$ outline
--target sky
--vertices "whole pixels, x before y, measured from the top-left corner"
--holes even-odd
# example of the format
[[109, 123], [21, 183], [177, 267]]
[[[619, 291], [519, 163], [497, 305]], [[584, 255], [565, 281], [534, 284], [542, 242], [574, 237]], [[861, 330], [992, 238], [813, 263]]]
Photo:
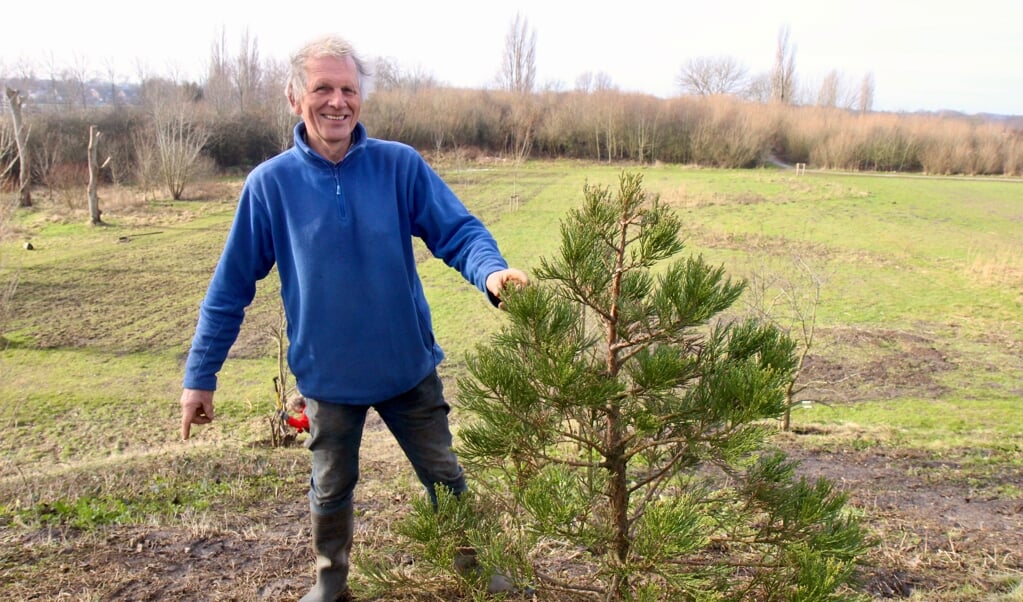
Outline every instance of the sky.
[[770, 72], [781, 28], [788, 28], [798, 87], [815, 94], [828, 72], [838, 71], [843, 87], [854, 92], [868, 72], [874, 79], [874, 109], [882, 111], [940, 111], [1023, 115], [1023, 3], [1019, 0], [975, 0], [969, 3], [940, 0], [725, 0], [718, 2], [687, 0], [631, 0], [575, 2], [567, 0], [470, 0], [327, 2], [222, 2], [218, 0], [177, 0], [156, 3], [118, 0], [17, 0], [0, 11], [0, 77], [14, 75], [26, 64], [34, 65], [36, 76], [46, 76], [50, 67], [82, 66], [104, 78], [112, 69], [124, 80], [137, 80], [138, 72], [199, 80], [209, 61], [211, 45], [225, 34], [229, 53], [235, 54], [245, 33], [254, 39], [261, 57], [284, 60], [308, 39], [324, 33], [337, 33], [349, 39], [364, 58], [387, 57], [405, 69], [425, 73], [448, 85], [477, 88], [494, 86], [510, 25], [519, 14], [536, 34], [537, 85], [569, 90], [583, 73], [605, 73], [619, 89], [667, 98], [681, 93], [676, 82], [684, 64], [695, 57], [732, 57], [754, 74]]

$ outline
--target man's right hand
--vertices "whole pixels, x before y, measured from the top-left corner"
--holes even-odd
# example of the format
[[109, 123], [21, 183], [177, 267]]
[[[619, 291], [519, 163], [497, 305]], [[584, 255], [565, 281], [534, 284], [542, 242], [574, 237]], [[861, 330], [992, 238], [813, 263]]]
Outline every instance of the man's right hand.
[[190, 435], [191, 424], [209, 424], [214, 418], [213, 391], [190, 389], [185, 388], [182, 393], [180, 400], [181, 412], [181, 438], [186, 441]]

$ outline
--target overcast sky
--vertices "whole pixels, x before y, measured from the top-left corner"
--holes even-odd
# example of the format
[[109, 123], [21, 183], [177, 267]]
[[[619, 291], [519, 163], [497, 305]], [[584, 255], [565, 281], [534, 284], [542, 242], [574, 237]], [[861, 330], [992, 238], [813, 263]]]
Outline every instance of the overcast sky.
[[100, 76], [113, 64], [124, 79], [134, 79], [140, 63], [151, 74], [185, 74], [199, 80], [209, 58], [211, 44], [225, 30], [229, 51], [234, 54], [244, 31], [256, 40], [261, 56], [283, 59], [310, 37], [323, 33], [338, 33], [350, 39], [365, 57], [390, 57], [407, 70], [418, 69], [447, 84], [468, 87], [492, 86], [503, 54], [505, 36], [517, 13], [523, 16], [537, 36], [537, 83], [572, 89], [579, 74], [604, 72], [619, 89], [667, 97], [679, 94], [676, 81], [684, 62], [694, 57], [731, 56], [755, 74], [770, 71], [780, 29], [787, 26], [795, 60], [798, 87], [816, 91], [827, 73], [837, 69], [848, 89], [856, 89], [866, 73], [874, 75], [876, 111], [956, 110], [968, 113], [1023, 114], [1023, 1], [863, 0], [852, 2], [829, 0], [726, 0], [719, 2], [667, 0], [634, 0], [571, 2], [567, 0], [451, 1], [364, 0], [360, 2], [230, 2], [187, 0], [152, 2], [113, 0], [12, 0], [0, 13], [0, 76], [15, 74], [21, 64], [34, 63], [38, 77], [48, 75], [43, 65], [85, 64]]

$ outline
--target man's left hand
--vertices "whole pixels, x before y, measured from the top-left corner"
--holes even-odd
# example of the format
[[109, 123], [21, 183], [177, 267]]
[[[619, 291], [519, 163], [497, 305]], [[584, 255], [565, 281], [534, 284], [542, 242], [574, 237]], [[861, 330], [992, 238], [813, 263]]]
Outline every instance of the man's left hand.
[[[486, 280], [486, 287], [489, 293], [495, 297], [500, 299], [504, 290], [510, 285], [515, 286], [526, 286], [529, 282], [529, 278], [523, 271], [513, 268], [508, 268], [491, 273]], [[504, 307], [503, 301], [497, 306], [503, 310]]]

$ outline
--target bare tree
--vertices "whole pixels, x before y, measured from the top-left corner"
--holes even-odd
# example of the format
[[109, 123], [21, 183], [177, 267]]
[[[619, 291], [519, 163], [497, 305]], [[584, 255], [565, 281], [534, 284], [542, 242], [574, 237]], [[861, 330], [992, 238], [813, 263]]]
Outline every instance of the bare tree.
[[840, 71], [833, 69], [826, 74], [813, 99], [813, 92], [808, 91], [807, 95], [810, 102], [822, 107], [852, 109], [857, 107], [859, 100], [857, 90], [849, 85], [847, 79]]
[[32, 153], [32, 168], [35, 181], [45, 187], [46, 195], [52, 199], [74, 178], [69, 178], [69, 172], [62, 169], [70, 163], [65, 157], [66, 150], [74, 147], [73, 135], [66, 131], [56, 131], [41, 137], [33, 146]]
[[835, 108], [838, 104], [840, 81], [839, 75], [837, 70], [831, 70], [825, 77], [821, 84], [817, 97], [817, 106]]
[[[187, 185], [202, 173], [206, 166], [201, 153], [211, 134], [211, 130], [199, 114], [194, 91], [165, 80], [150, 81], [145, 86], [145, 102], [152, 128], [149, 140], [141, 139], [141, 144], [152, 144], [158, 180], [165, 186], [174, 200], [180, 200]], [[145, 152], [137, 152], [141, 158]]]
[[82, 55], [76, 53], [73, 57], [72, 61], [61, 73], [68, 96], [67, 102], [70, 106], [72, 97], [78, 102], [83, 110], [88, 107], [90, 91], [89, 90], [89, 81], [91, 77], [91, 69], [88, 58]]
[[46, 73], [48, 80], [49, 88], [47, 92], [46, 101], [56, 104], [58, 103], [67, 104], [69, 103], [68, 97], [70, 96], [64, 86], [59, 62], [56, 57], [55, 53], [51, 50], [45, 54], [43, 67]]
[[15, 139], [20, 169], [19, 180], [18, 207], [32, 207], [31, 190], [31, 156], [28, 144], [29, 131], [23, 119], [22, 110], [24, 100], [19, 91], [5, 86], [7, 103], [11, 113], [13, 122]]
[[517, 14], [506, 35], [504, 55], [499, 76], [499, 80], [501, 87], [507, 90], [522, 93], [529, 93], [533, 91], [535, 85], [536, 67], [536, 33], [529, 25], [528, 21], [521, 14]]
[[785, 333], [796, 343], [796, 366], [785, 390], [786, 406], [782, 419], [782, 429], [788, 431], [791, 427], [791, 409], [810, 399], [804, 397], [808, 391], [819, 393], [839, 383], [831, 380], [811, 380], [806, 373], [808, 359], [818, 344], [818, 314], [822, 301], [822, 291], [832, 272], [827, 263], [828, 257], [818, 257], [819, 265], [813, 265], [804, 256], [794, 255], [791, 269], [772, 270], [763, 266], [748, 279], [747, 304], [750, 314], [759, 319], [772, 324]]
[[392, 57], [377, 57], [373, 63], [373, 72], [374, 86], [376, 90], [389, 90], [398, 89], [402, 87], [403, 70], [397, 60]]
[[613, 90], [617, 88], [616, 87], [610, 75], [604, 71], [592, 72], [594, 71], [587, 71], [580, 74], [575, 81], [575, 90], [582, 92], [589, 93]]
[[513, 103], [509, 118], [512, 135], [512, 150], [517, 161], [523, 161], [531, 152], [536, 128], [539, 122], [539, 115], [534, 99], [526, 97], [534, 90], [536, 69], [536, 33], [521, 14], [517, 14], [506, 36], [504, 55], [499, 76], [499, 81], [502, 88], [523, 97], [520, 101]]
[[792, 104], [794, 100], [795, 88], [795, 50], [790, 43], [790, 32], [788, 26], [783, 26], [778, 34], [774, 66], [771, 80], [772, 100], [786, 104]]
[[284, 311], [283, 302], [278, 307], [278, 318], [276, 326], [270, 326], [270, 334], [276, 347], [278, 375], [273, 378], [275, 393], [275, 405], [273, 413], [268, 417], [271, 444], [274, 448], [287, 446], [294, 442], [298, 436], [289, 427], [287, 421], [287, 401], [290, 394], [294, 392], [294, 387], [288, 384], [290, 371], [287, 361], [288, 340], [287, 335], [287, 319]]
[[272, 131], [279, 151], [289, 149], [293, 142], [293, 129], [296, 123], [296, 117], [292, 112], [290, 106], [283, 93], [289, 70], [288, 64], [282, 60], [271, 59], [266, 62], [264, 74], [264, 86], [266, 90], [266, 101], [268, 118], [272, 126]]
[[[33, 62], [22, 56], [6, 65], [0, 58], [0, 81], [5, 82], [5, 86], [17, 87], [18, 82], [31, 81], [37, 80], [36, 67]], [[5, 101], [0, 96], [0, 105], [5, 105]]]
[[604, 71], [599, 71], [594, 74], [591, 91], [594, 92], [604, 92], [616, 90], [617, 88], [610, 75]]
[[153, 71], [147, 62], [141, 58], [136, 57], [134, 61], [135, 75], [135, 80], [143, 85], [148, 81], [155, 78]]
[[422, 67], [417, 67], [409, 69], [402, 67], [393, 57], [381, 57], [374, 60], [373, 77], [373, 86], [375, 90], [406, 90], [412, 92], [438, 87], [439, 83], [434, 75]]
[[872, 72], [868, 72], [864, 76], [861, 82], [858, 103], [858, 109], [860, 113], [867, 113], [873, 110], [873, 106], [875, 89], [874, 78]]
[[212, 43], [210, 49], [210, 57], [204, 84], [204, 99], [218, 115], [230, 114], [235, 105], [232, 98], [232, 82], [233, 78], [229, 55], [227, 50], [226, 31], [221, 27], [219, 38]]
[[575, 90], [581, 92], [587, 93], [592, 91], [592, 86], [594, 75], [593, 71], [587, 71], [580, 74], [577, 77], [575, 81]]
[[623, 128], [626, 112], [624, 99], [621, 95], [610, 92], [600, 92], [595, 97], [597, 107], [595, 112], [597, 120], [596, 125], [595, 138], [597, 149], [598, 161], [600, 157], [600, 143], [602, 137], [607, 156], [608, 164], [621, 157], [621, 153], [623, 149]]
[[653, 155], [653, 150], [656, 146], [659, 129], [659, 113], [658, 108], [659, 100], [652, 97], [643, 96], [636, 99], [632, 110], [626, 112], [625, 117], [626, 124], [625, 128], [626, 148], [629, 157], [641, 163], [649, 161]]
[[532, 151], [536, 129], [543, 120], [543, 110], [537, 99], [531, 96], [525, 96], [520, 101], [513, 104], [511, 110], [511, 119], [513, 123], [513, 138], [512, 142], [514, 155], [517, 162], [522, 162], [529, 156]]
[[262, 68], [259, 57], [258, 42], [247, 29], [243, 32], [240, 42], [239, 53], [235, 61], [234, 78], [239, 111], [243, 113], [253, 108], [251, 105], [258, 96], [258, 91], [260, 87], [262, 78]]
[[432, 109], [434, 117], [427, 122], [426, 129], [432, 138], [434, 150], [438, 152], [443, 151], [445, 147], [457, 148], [459, 142], [458, 133], [464, 126], [463, 124], [471, 118], [471, 111], [466, 109], [462, 104], [459, 97], [429, 94], [427, 102]]
[[108, 57], [103, 60], [103, 71], [106, 75], [108, 81], [106, 82], [109, 86], [110, 103], [116, 107], [120, 107], [121, 103], [120, 93], [118, 87], [118, 75], [116, 66], [112, 58]]
[[157, 151], [152, 141], [151, 128], [139, 128], [132, 132], [131, 138], [132, 152], [134, 156], [134, 180], [141, 191], [144, 199], [151, 200], [156, 198], [156, 192], [159, 188]]
[[682, 91], [689, 94], [704, 96], [723, 94], [737, 94], [744, 88], [748, 69], [733, 57], [729, 56], [718, 56], [716, 57], [698, 57], [691, 59], [684, 65], [677, 79], [677, 84]]
[[749, 78], [746, 84], [738, 96], [746, 100], [759, 103], [768, 103], [772, 97], [772, 76], [768, 71]]

